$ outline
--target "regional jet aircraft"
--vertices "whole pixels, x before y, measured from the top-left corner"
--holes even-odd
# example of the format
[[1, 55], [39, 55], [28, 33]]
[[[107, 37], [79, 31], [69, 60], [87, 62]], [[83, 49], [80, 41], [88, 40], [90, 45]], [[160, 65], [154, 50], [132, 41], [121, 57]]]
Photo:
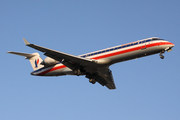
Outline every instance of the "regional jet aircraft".
[[23, 56], [27, 59], [29, 59], [32, 66], [34, 70], [31, 74], [31, 75], [40, 76], [52, 76], [73, 75], [85, 75], [86, 78], [88, 78], [90, 83], [94, 84], [97, 82], [101, 84], [103, 86], [105, 86], [110, 89], [116, 89], [111, 70], [110, 71], [109, 66], [116, 63], [147, 56], [159, 53], [161, 59], [164, 59], [163, 53], [171, 51], [174, 46], [174, 44], [165, 40], [155, 37], [151, 37], [153, 38], [149, 38], [117, 46], [97, 51], [77, 56], [58, 51], [43, 47], [34, 44], [30, 44], [27, 40], [23, 38], [24, 41], [26, 45], [39, 51], [43, 52], [45, 56], [48, 56], [43, 60], [41, 59], [39, 54], [37, 53], [30, 54], [17, 52], [7, 52], [9, 53], [17, 55]]

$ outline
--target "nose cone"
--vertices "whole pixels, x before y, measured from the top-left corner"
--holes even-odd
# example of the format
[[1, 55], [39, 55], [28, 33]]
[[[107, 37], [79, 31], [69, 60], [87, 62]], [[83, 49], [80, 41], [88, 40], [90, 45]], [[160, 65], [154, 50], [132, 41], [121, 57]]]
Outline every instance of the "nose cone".
[[175, 46], [172, 42], [170, 46], [171, 46], [171, 48]]

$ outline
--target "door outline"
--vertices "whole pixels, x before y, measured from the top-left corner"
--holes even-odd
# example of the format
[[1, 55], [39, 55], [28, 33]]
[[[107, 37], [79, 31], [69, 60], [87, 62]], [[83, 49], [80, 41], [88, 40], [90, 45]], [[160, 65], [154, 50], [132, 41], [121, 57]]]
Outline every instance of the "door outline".
[[146, 41], [140, 41], [143, 42], [141, 46], [142, 51], [143, 50], [146, 49]]

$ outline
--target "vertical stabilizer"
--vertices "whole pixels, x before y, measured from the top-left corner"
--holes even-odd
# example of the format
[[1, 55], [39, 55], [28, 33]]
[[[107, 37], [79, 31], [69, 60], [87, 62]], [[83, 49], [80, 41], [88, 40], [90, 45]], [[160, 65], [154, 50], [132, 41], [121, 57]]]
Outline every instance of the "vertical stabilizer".
[[34, 53], [31, 55], [35, 55], [35, 56], [30, 58], [29, 60], [34, 71], [39, 69], [45, 66], [43, 65], [39, 64], [43, 61], [38, 53]]
[[28, 58], [34, 71], [39, 69], [43, 67], [45, 66], [43, 65], [39, 64], [43, 61], [40, 56], [39, 53], [34, 53], [30, 54], [26, 53], [14, 52], [6, 52], [9, 53], [17, 55], [24, 56], [27, 60]]

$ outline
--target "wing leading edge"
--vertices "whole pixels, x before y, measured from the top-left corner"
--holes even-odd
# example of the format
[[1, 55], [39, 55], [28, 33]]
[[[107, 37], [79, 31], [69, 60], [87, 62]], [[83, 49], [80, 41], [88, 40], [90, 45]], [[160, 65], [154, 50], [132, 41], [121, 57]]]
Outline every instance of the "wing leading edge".
[[73, 55], [58, 51], [43, 47], [33, 44], [30, 44], [24, 37], [23, 39], [25, 43], [27, 47], [28, 46], [44, 53], [44, 55], [45, 55], [54, 59], [58, 61], [62, 61], [63, 59], [69, 61], [73, 62], [71, 63], [75, 63], [85, 66], [98, 66], [98, 64], [96, 64], [96, 60], [85, 58], [84, 58], [77, 56]]

